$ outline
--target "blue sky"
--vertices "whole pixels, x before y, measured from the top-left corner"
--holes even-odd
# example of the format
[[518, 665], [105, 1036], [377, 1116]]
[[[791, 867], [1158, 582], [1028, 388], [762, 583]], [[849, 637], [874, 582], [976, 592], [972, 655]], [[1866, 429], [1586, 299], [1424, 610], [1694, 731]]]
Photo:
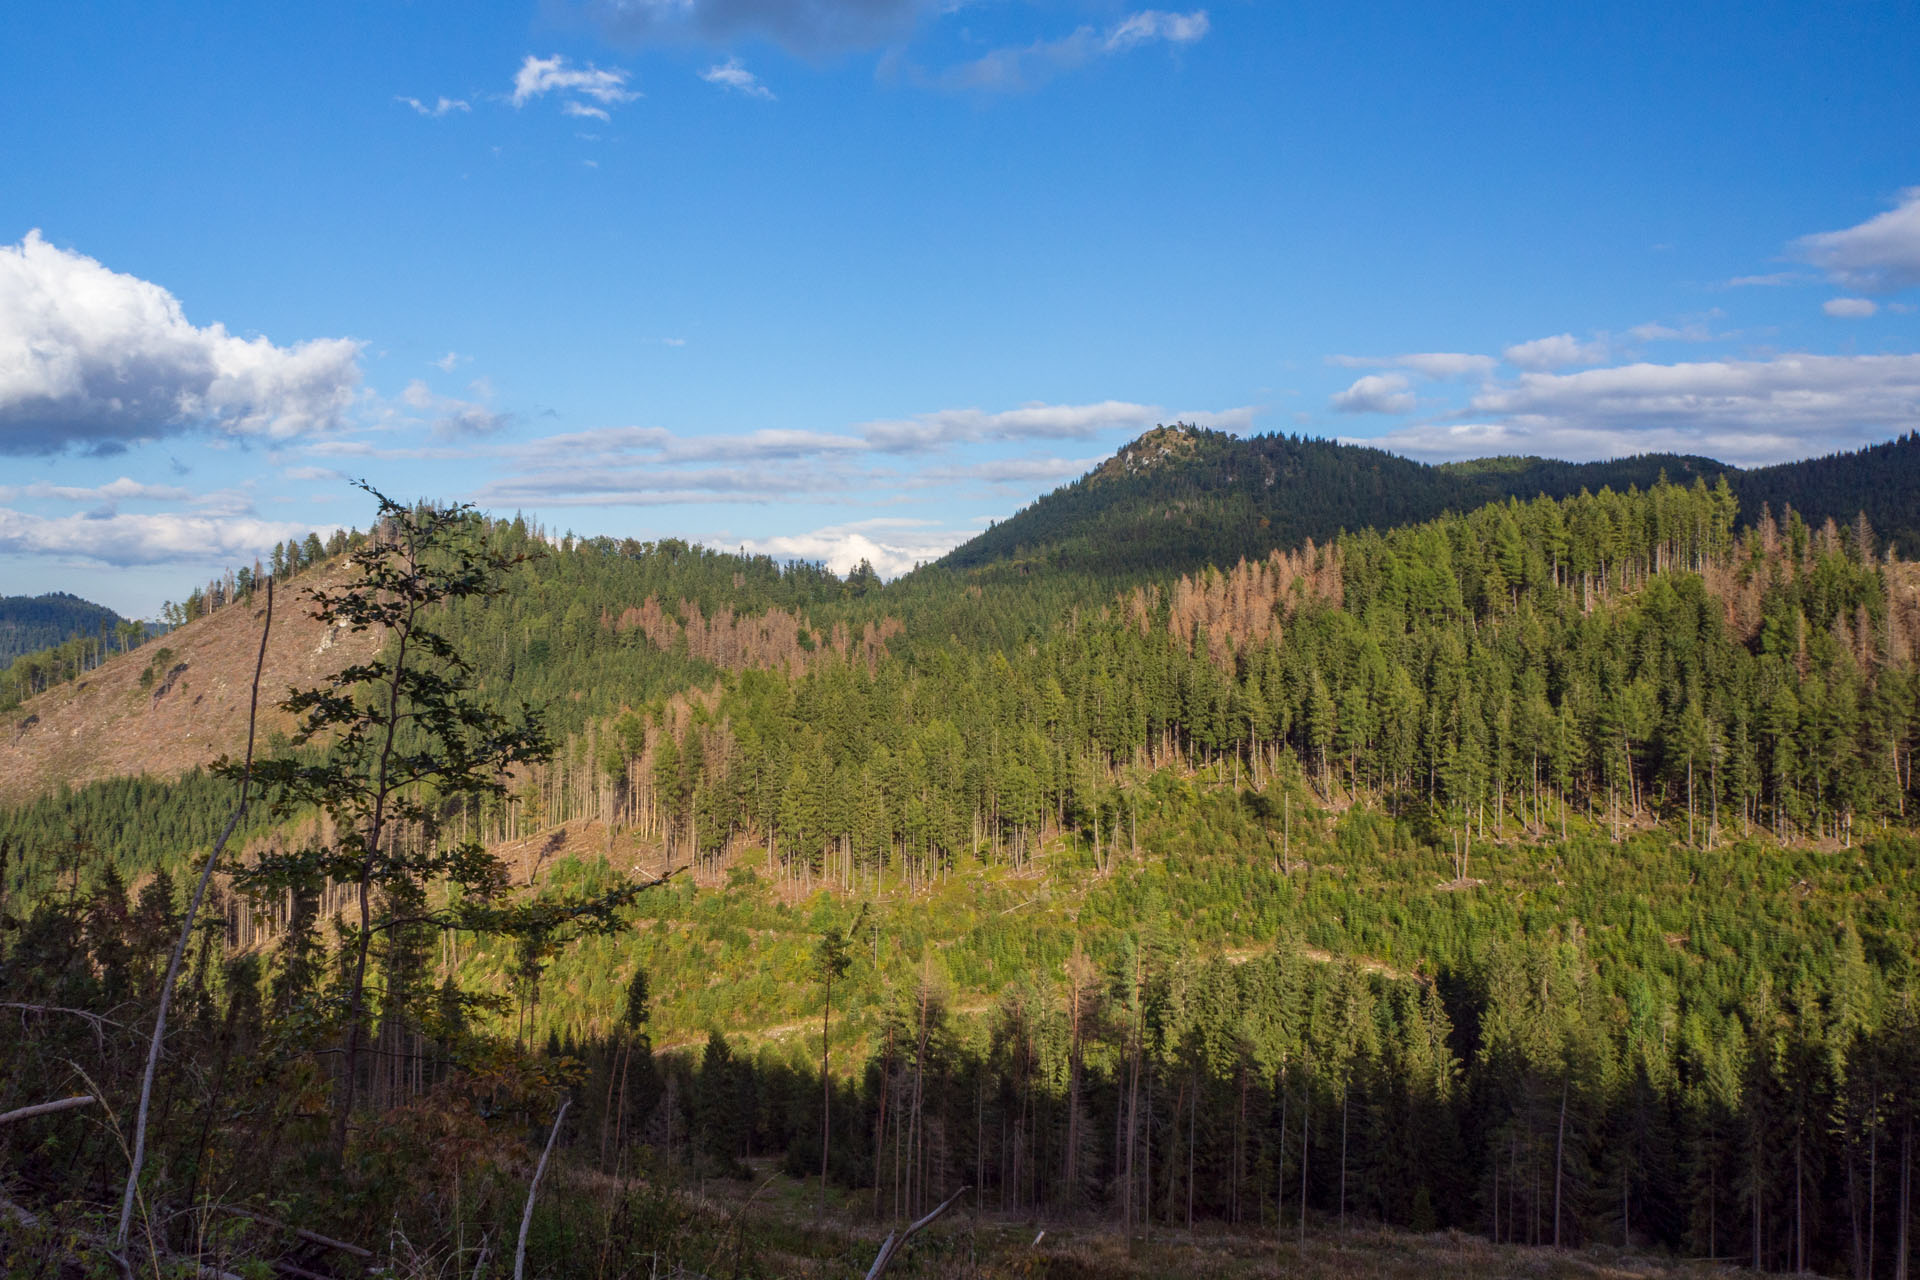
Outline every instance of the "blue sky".
[[1367, 440], [1425, 459], [1517, 452], [1580, 458], [1671, 448], [1753, 463], [1827, 452], [1920, 428], [1920, 19], [1911, 5], [1290, 6], [1233, 2], [1159, 9], [1095, 0], [618, 0], [243, 6], [26, 3], [0, 18], [0, 593], [71, 589], [140, 616], [290, 532], [366, 520], [358, 476], [398, 496], [467, 500], [583, 533], [676, 537], [894, 572], [963, 540], [1162, 420]]

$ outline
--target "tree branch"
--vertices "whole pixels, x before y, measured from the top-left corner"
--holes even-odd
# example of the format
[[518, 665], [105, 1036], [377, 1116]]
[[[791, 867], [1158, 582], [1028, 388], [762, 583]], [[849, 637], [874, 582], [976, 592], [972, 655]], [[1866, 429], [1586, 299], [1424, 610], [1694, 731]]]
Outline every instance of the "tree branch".
[[875, 1280], [882, 1275], [911, 1237], [938, 1218], [971, 1188], [963, 1186], [945, 1201], [921, 1218], [912, 1223], [897, 1235], [889, 1233], [867, 1275], [865, 1280]]
[[0, 1114], [0, 1124], [4, 1124], [93, 1104], [97, 1099], [91, 1095], [81, 1095], [39, 1104], [31, 1105]]

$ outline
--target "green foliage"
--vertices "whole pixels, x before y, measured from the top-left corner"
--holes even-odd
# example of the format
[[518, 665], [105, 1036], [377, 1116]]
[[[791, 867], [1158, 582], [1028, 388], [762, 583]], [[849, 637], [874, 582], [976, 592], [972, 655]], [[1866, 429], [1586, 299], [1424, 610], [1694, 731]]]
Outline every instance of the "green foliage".
[[[265, 972], [211, 917], [172, 1083], [205, 1131], [163, 1134], [154, 1197], [189, 1204], [202, 1175], [280, 1195], [306, 1185], [313, 1222], [369, 1230], [373, 1205], [444, 1234], [448, 1204], [500, 1222], [508, 1152], [572, 1089], [568, 1158], [614, 1176], [726, 1178], [770, 1158], [797, 1175], [826, 1169], [843, 1205], [897, 1220], [970, 1183], [990, 1213], [1106, 1215], [1138, 1232], [1209, 1221], [1291, 1235], [1350, 1217], [1533, 1244], [1645, 1244], [1750, 1262], [1886, 1273], [1915, 1094], [1920, 875], [1911, 756], [1920, 727], [1910, 578], [1865, 524], [1807, 523], [1853, 466], [1899, 467], [1914, 442], [1770, 476], [1663, 458], [1579, 469], [1521, 459], [1438, 470], [1311, 442], [1158, 436], [1002, 539], [1019, 557], [926, 569], [892, 585], [683, 546], [586, 540], [391, 503], [330, 608], [410, 638], [299, 702], [306, 746], [264, 771], [308, 828], [280, 828], [251, 877], [275, 940]], [[80, 788], [0, 818], [0, 966], [9, 991], [114, 1018], [150, 999], [173, 890], [150, 869], [182, 869], [223, 798], [204, 776]], [[112, 1148], [36, 1120], [0, 1154], [80, 1199], [111, 1176]], [[120, 1060], [76, 1029], [0, 1048], [0, 1108], [69, 1083], [62, 1062]], [[484, 841], [589, 820], [610, 857], [562, 856], [511, 895]], [[355, 1136], [347, 1164], [315, 1174], [327, 1107], [349, 1079], [385, 1122]], [[1274, 556], [1262, 551], [1379, 500], [1378, 522], [1434, 516]], [[1282, 512], [1235, 469], [1257, 456], [1320, 496]], [[1209, 557], [1244, 544], [1259, 559], [1177, 578], [1128, 557]], [[593, 1238], [671, 1249], [623, 1200]], [[699, 871], [640, 896], [613, 862]], [[548, 1258], [587, 1226], [572, 1204], [541, 1220]], [[532, 724], [478, 708], [537, 705], [557, 728], [550, 758]], [[1746, 508], [1747, 483], [1779, 484], [1775, 515]], [[366, 1064], [328, 1052], [364, 1023]], [[457, 1186], [432, 1151], [471, 1153]]]

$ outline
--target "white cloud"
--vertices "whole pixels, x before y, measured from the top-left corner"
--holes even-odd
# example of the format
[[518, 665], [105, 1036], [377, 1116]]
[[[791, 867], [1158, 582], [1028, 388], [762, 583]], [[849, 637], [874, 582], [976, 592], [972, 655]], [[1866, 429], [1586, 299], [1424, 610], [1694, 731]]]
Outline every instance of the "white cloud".
[[471, 106], [466, 100], [452, 99], [442, 96], [430, 105], [417, 98], [408, 96], [397, 96], [396, 101], [408, 106], [420, 115], [430, 118], [440, 118], [454, 112], [470, 112]]
[[1920, 185], [1902, 190], [1895, 207], [1851, 228], [1802, 236], [1791, 247], [1796, 257], [1826, 271], [1831, 279], [1848, 287], [1870, 292], [1886, 292], [1920, 284]]
[[1604, 341], [1598, 340], [1583, 343], [1569, 334], [1565, 333], [1508, 346], [1502, 353], [1506, 362], [1518, 368], [1539, 371], [1602, 363], [1608, 358], [1608, 347]]
[[56, 485], [44, 482], [36, 482], [24, 485], [0, 485], [0, 503], [25, 499], [111, 504], [129, 500], [146, 501], [184, 501], [192, 498], [190, 491], [176, 486], [152, 485], [123, 476], [105, 484], [93, 486]]
[[593, 119], [603, 122], [610, 122], [611, 118], [610, 113], [604, 108], [568, 99], [562, 106], [562, 113], [572, 117]]
[[450, 351], [439, 358], [428, 362], [446, 373], [450, 373], [459, 365], [466, 362], [470, 357], [463, 356], [456, 352]]
[[1874, 316], [1879, 309], [1878, 304], [1871, 299], [1860, 297], [1835, 297], [1822, 303], [1822, 311], [1829, 317], [1842, 318], [1864, 318]]
[[1504, 430], [1525, 430], [1536, 442], [1594, 439], [1638, 443], [1624, 452], [1671, 447], [1737, 461], [1806, 456], [1854, 445], [1890, 432], [1920, 428], [1920, 355], [1819, 356], [1791, 355], [1767, 360], [1698, 362], [1666, 365], [1642, 363], [1563, 374], [1528, 373], [1513, 382], [1486, 388], [1472, 399], [1469, 413], [1500, 422]]
[[230, 334], [221, 323], [198, 328], [187, 321], [179, 302], [159, 285], [114, 271], [88, 256], [56, 247], [31, 230], [19, 245], [0, 245], [0, 454], [49, 453], [71, 446], [111, 453], [136, 440], [196, 429], [281, 440], [337, 427], [359, 383], [360, 343], [347, 339], [320, 339], [280, 348], [264, 337], [245, 339]]
[[1070, 459], [1057, 457], [993, 459], [975, 463], [927, 468], [915, 474], [909, 482], [913, 487], [922, 488], [969, 481], [976, 481], [996, 485], [1035, 485], [1058, 484], [1078, 477], [1098, 466], [1104, 459], [1104, 455]]
[[255, 518], [178, 514], [124, 514], [42, 517], [0, 507], [0, 553], [64, 557], [115, 566], [175, 564], [182, 562], [213, 562], [249, 560], [284, 539], [306, 533], [310, 526]]
[[[434, 435], [444, 438], [454, 437], [469, 438], [495, 434], [514, 422], [513, 415], [495, 411], [485, 404], [436, 394], [422, 380], [414, 379], [404, 388], [397, 399], [403, 406], [428, 416]], [[483, 399], [490, 398], [491, 388], [485, 379], [477, 379], [473, 385], [474, 392]]]
[[727, 47], [750, 39], [769, 39], [790, 50], [813, 55], [841, 49], [876, 47], [906, 38], [925, 19], [959, 8], [963, 0], [582, 0], [584, 10], [616, 44], [629, 44], [652, 41], [695, 41]]
[[1764, 274], [1737, 276], [1727, 281], [1725, 286], [1730, 288], [1753, 287], [1779, 287], [1809, 282], [1809, 277], [1804, 273], [1792, 271], [1782, 271]]
[[1105, 31], [1084, 25], [1065, 37], [998, 49], [942, 73], [933, 82], [950, 89], [989, 91], [1016, 91], [1031, 88], [1062, 71], [1074, 69], [1103, 57], [1118, 55], [1152, 42], [1186, 46], [1203, 38], [1211, 28], [1205, 10], [1182, 14], [1150, 10], [1133, 13]]
[[1079, 405], [1053, 405], [1035, 402], [1017, 409], [991, 413], [974, 408], [937, 411], [902, 420], [870, 422], [861, 427], [862, 434], [877, 450], [910, 452], [957, 443], [1008, 439], [1083, 438], [1114, 429], [1143, 430], [1162, 418], [1158, 407], [1115, 401]]
[[1691, 322], [1679, 328], [1656, 322], [1650, 322], [1634, 326], [1628, 330], [1628, 335], [1641, 342], [1666, 341], [1700, 342], [1711, 341], [1722, 335], [1715, 335], [1705, 323]]
[[1427, 461], [1445, 461], [1498, 456], [1537, 456], [1576, 461], [1601, 460], [1654, 452], [1705, 456], [1743, 466], [1761, 465], [1808, 456], [1819, 449], [1809, 449], [1806, 441], [1793, 434], [1742, 430], [1704, 431], [1681, 427], [1639, 429], [1552, 424], [1530, 426], [1507, 423], [1427, 423], [1365, 438], [1346, 438], [1344, 442], [1371, 446]]
[[1405, 413], [1414, 410], [1416, 399], [1409, 389], [1409, 379], [1398, 373], [1363, 375], [1349, 387], [1331, 398], [1332, 408], [1341, 413]]
[[741, 544], [749, 553], [824, 563], [836, 573], [845, 575], [865, 559], [883, 578], [893, 578], [922, 563], [934, 560], [972, 536], [972, 530], [953, 530], [918, 521], [881, 519], [823, 528], [806, 533], [744, 540]]
[[[629, 72], [619, 68], [600, 69], [591, 64], [581, 67], [570, 65], [563, 54], [544, 59], [528, 54], [515, 76], [510, 101], [516, 109], [548, 93], [557, 92], [567, 97], [563, 109], [569, 114], [607, 120], [606, 108], [635, 100], [640, 94], [628, 88]], [[592, 100], [599, 107], [592, 107], [580, 102], [583, 98]]]
[[284, 477], [290, 480], [305, 482], [325, 482], [340, 481], [345, 479], [344, 473], [332, 468], [313, 466], [292, 466], [284, 469], [282, 473]]
[[1192, 43], [1206, 36], [1210, 29], [1209, 17], [1204, 10], [1185, 14], [1148, 10], [1129, 15], [1108, 33], [1105, 43], [1106, 50], [1116, 52], [1159, 39], [1174, 44]]
[[1260, 411], [1261, 406], [1242, 406], [1223, 410], [1192, 409], [1179, 411], [1161, 419], [1167, 422], [1176, 422], [1236, 434], [1243, 434], [1251, 428], [1257, 415]]
[[1329, 363], [1345, 368], [1403, 368], [1433, 379], [1485, 377], [1491, 375], [1498, 363], [1493, 357], [1475, 354], [1450, 352], [1424, 352], [1382, 357], [1336, 355], [1329, 358]]
[[702, 79], [709, 83], [753, 97], [769, 101], [775, 100], [775, 95], [758, 78], [755, 74], [746, 68], [738, 57], [729, 57], [725, 62], [711, 67], [700, 73]]

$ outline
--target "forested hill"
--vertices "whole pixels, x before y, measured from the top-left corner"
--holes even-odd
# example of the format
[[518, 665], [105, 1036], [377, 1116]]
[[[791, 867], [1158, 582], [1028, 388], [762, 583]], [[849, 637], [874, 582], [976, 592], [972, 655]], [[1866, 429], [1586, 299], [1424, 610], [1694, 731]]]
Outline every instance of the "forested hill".
[[[755, 1262], [759, 1228], [699, 1227], [711, 1188], [767, 1186], [768, 1160], [823, 1181], [839, 1218], [910, 1221], [967, 1187], [983, 1223], [1054, 1223], [1300, 1249], [1352, 1219], [1529, 1244], [1656, 1246], [1668, 1254], [1882, 1278], [1909, 1264], [1920, 1069], [1920, 564], [1888, 559], [1870, 527], [1742, 512], [1730, 483], [1731, 478], [1506, 503], [1109, 591], [1104, 605], [1058, 608], [1063, 574], [966, 585], [950, 570], [896, 585], [673, 544], [569, 539], [455, 510], [383, 508], [378, 529], [303, 567], [314, 584], [399, 583], [425, 523], [459, 579], [491, 585], [434, 607], [432, 636], [345, 651], [327, 617], [298, 632], [302, 579], [283, 581], [262, 688], [307, 687], [320, 715], [405, 717], [408, 781], [392, 792], [379, 735], [325, 720], [304, 748], [263, 723], [259, 802], [191, 930], [180, 893], [234, 802], [233, 770], [57, 786], [0, 815], [0, 987], [24, 1033], [0, 1038], [0, 1190], [0, 1273], [67, 1251], [126, 1194], [123, 1122], [155, 1079], [140, 1211], [149, 1251], [335, 1278], [371, 1268], [316, 1265], [282, 1223], [370, 1254], [385, 1241], [511, 1240], [542, 1149], [558, 1164], [529, 1236], [534, 1275], [574, 1274], [583, 1241], [604, 1241], [605, 1273], [797, 1274], [846, 1271]], [[8, 735], [24, 756], [118, 739], [152, 770], [162, 747], [234, 750], [265, 605], [237, 579], [166, 643], [30, 699]], [[535, 746], [474, 779], [472, 737], [417, 744], [445, 724]], [[1115, 459], [1108, 484], [1219, 442], [1180, 433]], [[177, 946], [180, 988], [152, 1076], [145, 1037]], [[1013, 609], [1034, 637], [1011, 645], [968, 611]], [[230, 1196], [245, 1228], [204, 1233], [192, 1215]], [[1357, 450], [1438, 489], [1457, 475]], [[503, 1274], [454, 1256], [436, 1274]], [[22, 1213], [46, 1228], [7, 1252]]]
[[124, 621], [115, 611], [64, 592], [55, 592], [36, 596], [0, 596], [0, 669], [21, 655], [54, 647], [75, 636], [111, 633]]
[[1648, 488], [1663, 475], [1678, 484], [1725, 475], [1746, 521], [1757, 519], [1763, 506], [1796, 508], [1811, 522], [1851, 521], [1862, 509], [1887, 543], [1912, 556], [1920, 542], [1920, 433], [1850, 453], [1747, 471], [1703, 457], [1656, 453], [1589, 464], [1511, 457], [1433, 466], [1362, 446], [1276, 434], [1241, 439], [1224, 433], [1177, 424], [1147, 432], [1083, 478], [1062, 487], [949, 553], [938, 565], [989, 577], [1054, 570], [1116, 578], [1172, 575], [1333, 537], [1342, 530], [1393, 528], [1506, 498], [1567, 497], [1584, 490]]

